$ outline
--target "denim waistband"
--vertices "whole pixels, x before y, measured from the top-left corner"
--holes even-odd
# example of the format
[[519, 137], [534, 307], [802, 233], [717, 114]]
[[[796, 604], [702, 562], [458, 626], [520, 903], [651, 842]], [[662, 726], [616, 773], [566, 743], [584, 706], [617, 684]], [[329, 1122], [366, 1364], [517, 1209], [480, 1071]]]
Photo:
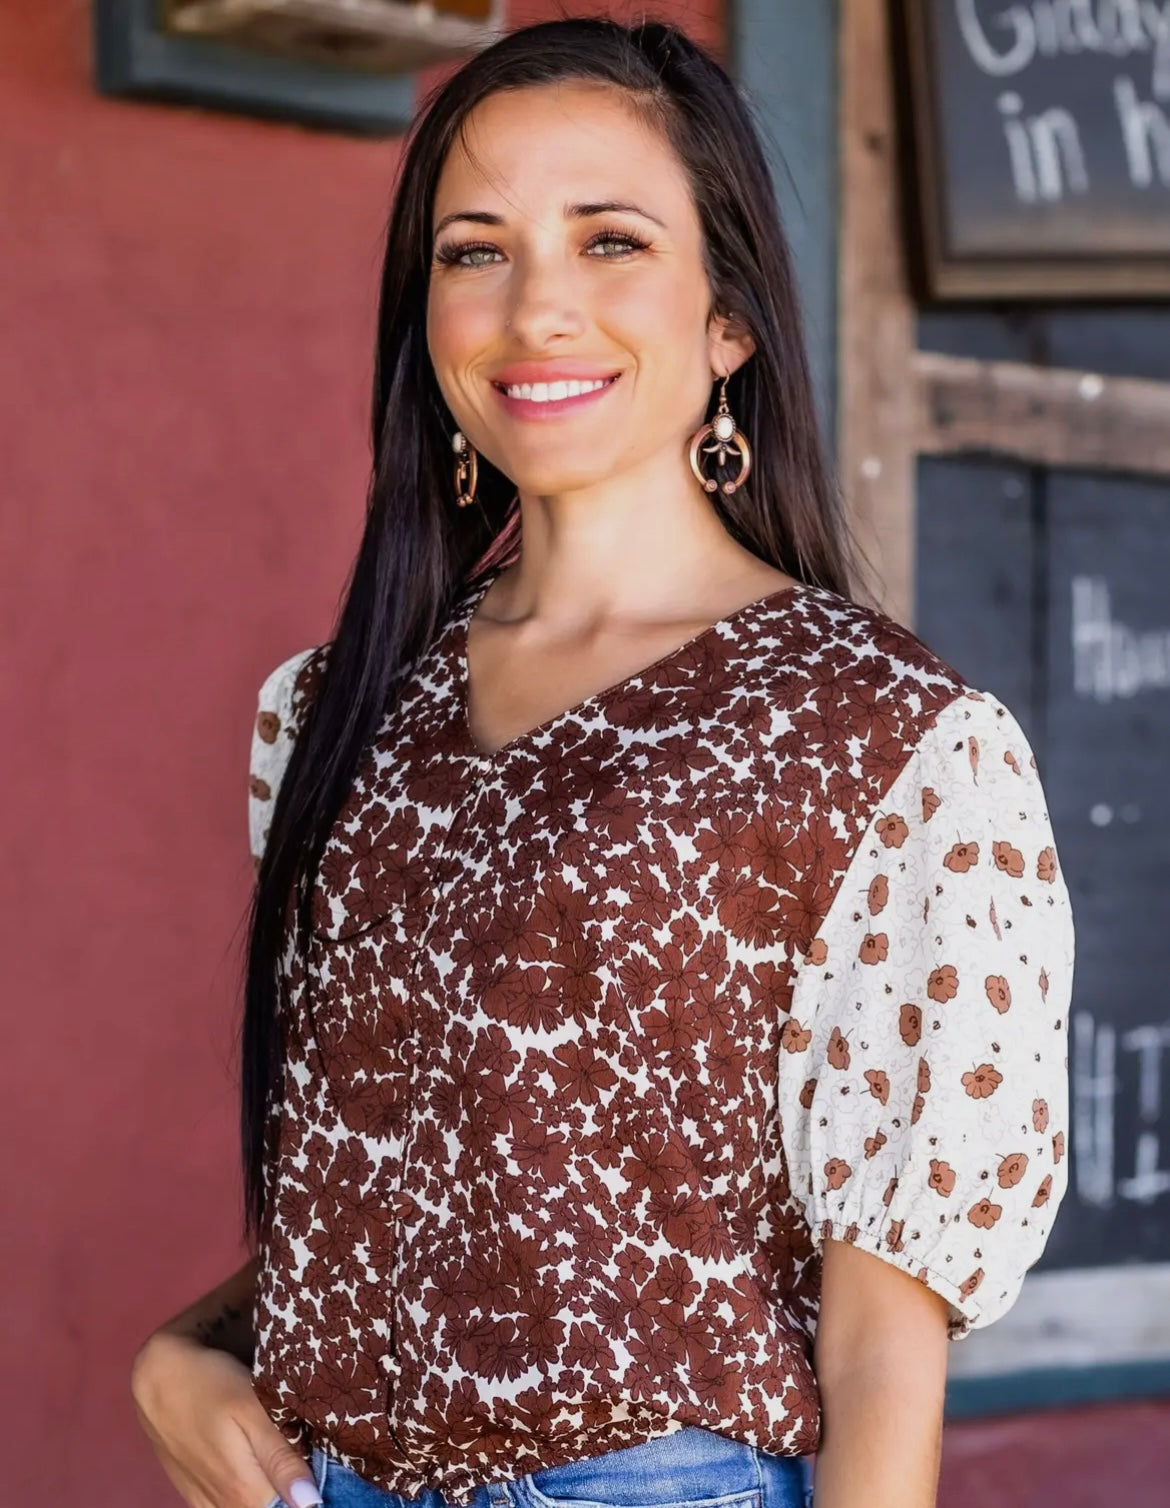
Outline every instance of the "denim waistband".
[[[489, 1482], [477, 1488], [469, 1508], [808, 1508], [812, 1501], [811, 1476], [806, 1458], [772, 1455], [756, 1447], [695, 1426], [684, 1426], [644, 1442], [508, 1479]], [[312, 1448], [312, 1471], [325, 1508], [453, 1508], [440, 1490], [430, 1488], [411, 1498], [379, 1488], [324, 1450]], [[268, 1508], [282, 1508], [278, 1498]]]

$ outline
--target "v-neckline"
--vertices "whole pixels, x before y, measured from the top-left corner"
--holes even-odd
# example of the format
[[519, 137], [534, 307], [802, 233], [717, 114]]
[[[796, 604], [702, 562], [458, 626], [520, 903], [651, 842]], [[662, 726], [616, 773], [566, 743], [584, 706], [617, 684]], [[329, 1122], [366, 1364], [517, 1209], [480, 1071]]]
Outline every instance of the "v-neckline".
[[749, 615], [806, 589], [807, 584], [797, 581], [751, 600], [696, 632], [674, 648], [633, 672], [603, 687], [537, 724], [522, 731], [493, 750], [484, 750], [475, 739], [470, 722], [469, 629], [475, 610], [491, 585], [505, 567], [499, 565], [466, 596], [454, 624], [453, 654], [455, 662], [454, 676], [459, 733], [470, 759], [483, 766], [502, 763], [511, 755], [580, 713], [604, 705], [607, 700], [646, 680], [698, 644]]

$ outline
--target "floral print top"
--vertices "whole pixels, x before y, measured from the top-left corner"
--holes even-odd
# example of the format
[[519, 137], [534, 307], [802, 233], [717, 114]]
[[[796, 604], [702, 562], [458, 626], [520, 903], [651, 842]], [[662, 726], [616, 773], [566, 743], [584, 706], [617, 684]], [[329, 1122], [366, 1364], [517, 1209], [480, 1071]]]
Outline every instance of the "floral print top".
[[[491, 576], [464, 591], [366, 753], [320, 865], [308, 956], [285, 955], [290, 1004], [282, 1096], [273, 1109], [272, 1200], [257, 1292], [256, 1392], [290, 1439], [318, 1443], [383, 1488], [411, 1497], [432, 1486], [464, 1506], [476, 1487], [699, 1424], [776, 1453], [807, 1453], [818, 1442], [818, 1397], [810, 1361], [823, 1241], [853, 1242], [945, 1298], [955, 1337], [1004, 1313], [1043, 1247], [1066, 1182], [1066, 1023], [1073, 973], [1072, 915], [1034, 758], [1015, 718], [886, 616], [819, 587], [795, 586], [746, 605], [641, 671], [485, 755], [469, 735], [466, 705], [466, 626]], [[288, 659], [262, 685], [252, 755], [252, 851], [261, 854], [279, 781], [328, 647]]]

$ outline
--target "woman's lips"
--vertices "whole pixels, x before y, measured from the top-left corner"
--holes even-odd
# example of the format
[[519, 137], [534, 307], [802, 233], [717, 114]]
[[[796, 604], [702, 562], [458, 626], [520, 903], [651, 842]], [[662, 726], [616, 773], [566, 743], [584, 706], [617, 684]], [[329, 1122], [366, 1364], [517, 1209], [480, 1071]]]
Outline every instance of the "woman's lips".
[[559, 399], [540, 401], [513, 396], [493, 381], [492, 386], [507, 411], [515, 417], [527, 420], [548, 420], [574, 413], [604, 397], [616, 384], [620, 377], [618, 373], [605, 380], [605, 385], [584, 393]]

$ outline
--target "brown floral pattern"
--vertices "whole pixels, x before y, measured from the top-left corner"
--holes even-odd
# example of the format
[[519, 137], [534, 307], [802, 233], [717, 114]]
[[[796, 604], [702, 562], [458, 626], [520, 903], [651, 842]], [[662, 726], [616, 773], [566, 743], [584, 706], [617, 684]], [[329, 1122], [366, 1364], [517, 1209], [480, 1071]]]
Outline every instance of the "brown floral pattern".
[[[282, 1098], [273, 1110], [272, 1200], [257, 1299], [256, 1392], [289, 1438], [317, 1441], [383, 1488], [411, 1497], [430, 1485], [465, 1505], [478, 1482], [555, 1465], [696, 1424], [782, 1454], [812, 1450], [820, 1423], [810, 1356], [824, 1239], [848, 1240], [918, 1277], [949, 1299], [956, 1335], [1003, 1312], [1042, 1246], [1065, 1183], [1052, 1127], [1066, 1124], [1063, 1021], [1072, 984], [1069, 904], [1030, 751], [1012, 717], [887, 618], [821, 589], [800, 588], [749, 604], [649, 667], [485, 756], [471, 742], [465, 710], [465, 628], [486, 581], [460, 600], [367, 752], [322, 859], [308, 958], [285, 957], [290, 1007]], [[251, 844], [261, 855], [281, 774], [325, 656], [305, 652], [280, 665], [262, 686], [252, 750]]]

